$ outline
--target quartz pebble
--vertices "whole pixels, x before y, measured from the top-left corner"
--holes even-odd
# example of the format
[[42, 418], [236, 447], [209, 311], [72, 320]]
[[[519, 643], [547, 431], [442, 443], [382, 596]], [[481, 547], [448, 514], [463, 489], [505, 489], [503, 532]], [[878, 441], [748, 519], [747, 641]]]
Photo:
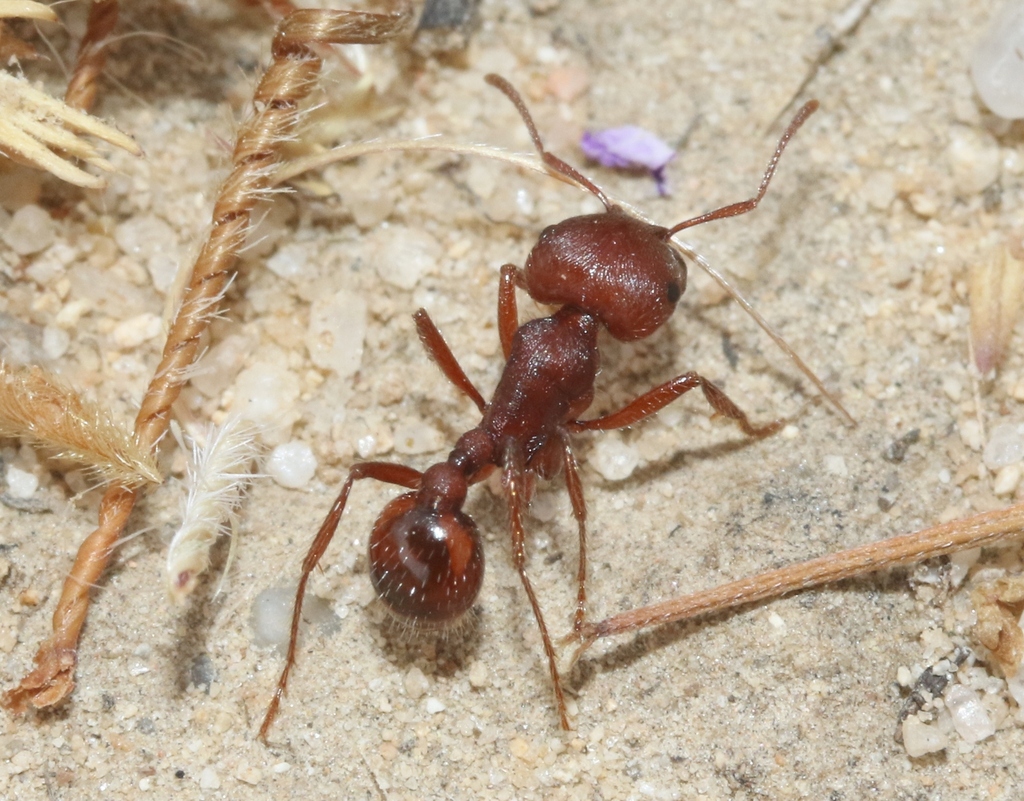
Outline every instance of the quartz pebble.
[[340, 291], [331, 298], [314, 301], [311, 307], [306, 342], [311, 361], [318, 367], [336, 372], [342, 378], [353, 375], [360, 368], [367, 325], [367, 305], [360, 296], [344, 291]]
[[286, 368], [267, 362], [257, 362], [240, 373], [235, 383], [235, 402], [234, 407], [242, 418], [269, 427], [290, 424], [296, 415], [293, 407], [300, 394], [300, 383], [298, 377]]
[[367, 239], [371, 250], [371, 263], [381, 279], [404, 290], [413, 289], [419, 282], [422, 276], [436, 267], [441, 258], [441, 249], [436, 239], [426, 232], [399, 225], [381, 226]]
[[308, 270], [309, 260], [307, 250], [302, 244], [290, 243], [283, 246], [272, 256], [266, 260], [266, 266], [275, 274], [284, 279], [295, 281], [303, 277]]
[[275, 447], [267, 459], [264, 468], [273, 480], [281, 486], [293, 489], [298, 489], [306, 486], [316, 473], [317, 461], [310, 446], [303, 442], [294, 440], [282, 444]]
[[399, 426], [394, 432], [394, 449], [398, 454], [411, 455], [436, 452], [444, 447], [445, 437], [438, 429], [421, 422], [413, 422], [408, 424]]
[[191, 384], [209, 398], [216, 397], [228, 387], [241, 369], [247, 354], [253, 350], [253, 342], [245, 336], [232, 334], [212, 347], [202, 358], [191, 380]]
[[220, 789], [221, 781], [217, 772], [212, 766], [207, 766], [201, 771], [199, 779], [199, 785], [201, 789], [214, 790]]
[[617, 437], [610, 436], [601, 440], [595, 445], [590, 458], [588, 462], [608, 481], [620, 481], [629, 477], [637, 467], [640, 459], [639, 454], [635, 448], [627, 444]]
[[425, 701], [425, 708], [428, 714], [437, 714], [444, 711], [446, 708], [444, 704], [438, 699], [431, 697]]
[[954, 685], [945, 695], [945, 703], [951, 714], [954, 727], [959, 735], [965, 740], [971, 743], [980, 742], [995, 733], [995, 726], [976, 692], [963, 685]]
[[970, 73], [979, 95], [987, 107], [999, 116], [1010, 119], [1024, 118], [1024, 62], [1019, 55], [1024, 49], [1024, 4], [1019, 0], [1010, 0], [993, 18], [986, 32], [973, 51], [970, 66]]
[[50, 246], [55, 241], [56, 231], [54, 222], [48, 213], [40, 206], [32, 204], [24, 206], [15, 212], [2, 235], [3, 242], [19, 255], [24, 256], [39, 252]]
[[5, 476], [7, 485], [7, 490], [14, 498], [29, 498], [35, 493], [39, 485], [39, 479], [31, 472], [22, 470], [12, 465], [8, 465], [5, 472]]
[[124, 350], [134, 348], [159, 335], [162, 330], [162, 323], [159, 316], [151, 313], [144, 313], [128, 319], [117, 325], [113, 330], [111, 336], [114, 345], [119, 349]]
[[424, 673], [417, 667], [412, 667], [407, 672], [404, 678], [404, 685], [406, 693], [410, 699], [416, 700], [423, 696], [429, 688], [429, 683]]
[[[267, 589], [259, 593], [253, 602], [250, 615], [250, 623], [253, 643], [261, 647], [273, 647], [281, 652], [288, 643], [295, 595], [295, 587], [278, 587]], [[338, 619], [326, 600], [307, 593], [303, 605], [302, 620], [323, 629], [332, 630]]]
[[254, 600], [250, 617], [250, 622], [253, 632], [253, 642], [259, 646], [273, 646], [281, 649], [287, 643], [294, 598], [294, 592], [289, 588], [269, 588], [259, 593]]
[[1020, 461], [1024, 458], [1024, 436], [1019, 425], [1006, 423], [993, 427], [989, 439], [984, 449], [983, 458], [985, 465], [992, 471]]
[[902, 725], [903, 743], [908, 755], [915, 758], [921, 757], [931, 753], [944, 750], [948, 745], [948, 739], [946, 735], [938, 726], [920, 721], [917, 716], [912, 715], [906, 718]]
[[145, 266], [155, 287], [159, 292], [164, 293], [173, 285], [180, 260], [180, 252], [176, 233], [168, 223], [158, 217], [151, 215], [140, 215], [129, 218], [114, 229], [114, 240], [123, 252]]
[[66, 353], [70, 345], [70, 336], [64, 329], [52, 325], [48, 325], [43, 328], [42, 345], [44, 352], [49, 359], [58, 359]]

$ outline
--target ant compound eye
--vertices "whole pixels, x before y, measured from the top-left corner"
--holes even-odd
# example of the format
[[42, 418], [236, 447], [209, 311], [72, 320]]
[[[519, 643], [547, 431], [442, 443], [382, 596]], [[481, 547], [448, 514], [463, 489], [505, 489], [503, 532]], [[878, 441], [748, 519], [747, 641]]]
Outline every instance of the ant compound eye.
[[667, 291], [667, 298], [669, 303], [675, 305], [678, 301], [682, 294], [682, 290], [677, 282], [673, 281], [668, 284]]
[[484, 568], [483, 552], [477, 528], [471, 519], [461, 512], [438, 512], [417, 503], [417, 493], [409, 493], [394, 500], [387, 505], [376, 522], [369, 543], [370, 577], [376, 592], [393, 613], [425, 625], [442, 625], [457, 619], [472, 607], [481, 586]]

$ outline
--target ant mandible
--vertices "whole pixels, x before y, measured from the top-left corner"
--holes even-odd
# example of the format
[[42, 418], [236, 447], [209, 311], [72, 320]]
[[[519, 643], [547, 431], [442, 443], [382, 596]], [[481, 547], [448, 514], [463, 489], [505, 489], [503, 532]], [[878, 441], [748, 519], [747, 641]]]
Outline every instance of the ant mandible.
[[[394, 616], [421, 626], [441, 627], [458, 619], [472, 607], [482, 584], [484, 559], [479, 532], [473, 520], [462, 511], [468, 489], [499, 468], [510, 513], [513, 561], [541, 632], [562, 729], [570, 728], [554, 647], [527, 572], [523, 513], [531, 492], [533, 474], [549, 480], [563, 470], [579, 535], [578, 588], [573, 631], [582, 632], [586, 610], [586, 507], [570, 434], [626, 428], [652, 415], [697, 386], [715, 412], [735, 421], [747, 436], [761, 438], [780, 429], [781, 420], [758, 427], [712, 382], [690, 371], [640, 395], [618, 411], [587, 420], [579, 419], [592, 402], [599, 364], [598, 331], [602, 326], [619, 341], [634, 341], [650, 336], [670, 318], [686, 286], [686, 263], [670, 241], [675, 233], [696, 225], [753, 211], [764, 196], [788, 141], [818, 105], [811, 100], [796, 115], [780, 139], [755, 196], [665, 228], [638, 219], [611, 202], [600, 188], [544, 147], [526, 104], [508, 81], [492, 73], [485, 80], [505, 94], [517, 108], [546, 167], [592, 192], [605, 205], [605, 212], [570, 218], [544, 229], [521, 270], [507, 263], [501, 270], [498, 303], [498, 330], [506, 365], [489, 404], [469, 380], [425, 310], [414, 313], [419, 338], [449, 381], [476, 404], [482, 415], [481, 423], [460, 437], [447, 459], [422, 471], [389, 462], [355, 463], [305, 556], [296, 593], [286, 661], [258, 735], [265, 742], [295, 664], [300, 616], [308, 579], [333, 538], [355, 481], [370, 478], [411, 490], [388, 503], [374, 524], [369, 543], [369, 574], [377, 594]], [[518, 325], [517, 286], [541, 303], [561, 306], [554, 314]]]

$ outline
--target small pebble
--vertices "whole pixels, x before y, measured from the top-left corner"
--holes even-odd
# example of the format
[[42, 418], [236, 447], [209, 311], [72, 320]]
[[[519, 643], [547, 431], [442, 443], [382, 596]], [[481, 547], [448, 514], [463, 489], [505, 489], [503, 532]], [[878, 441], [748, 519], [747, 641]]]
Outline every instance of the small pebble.
[[936, 725], [923, 723], [916, 716], [912, 715], [904, 720], [902, 725], [903, 743], [908, 755], [915, 758], [921, 757], [931, 753], [944, 750], [948, 745], [948, 740], [946, 736]]
[[269, 588], [259, 593], [253, 603], [250, 619], [250, 623], [253, 631], [253, 642], [259, 646], [273, 646], [280, 648], [287, 644], [294, 600], [294, 591], [289, 588]]
[[8, 465], [5, 472], [8, 493], [15, 498], [29, 498], [35, 493], [39, 486], [39, 481], [35, 474], [31, 472], [22, 470], [12, 465]]
[[411, 667], [404, 677], [404, 686], [407, 694], [412, 700], [417, 700], [425, 694], [429, 688], [429, 683], [424, 673], [417, 667]]
[[608, 436], [598, 441], [595, 445], [588, 463], [608, 481], [620, 481], [629, 477], [639, 464], [640, 458], [638, 451], [615, 436]]
[[383, 281], [405, 290], [413, 289], [419, 282], [422, 276], [434, 270], [441, 259], [442, 251], [436, 239], [427, 232], [401, 225], [381, 226], [366, 239], [371, 253], [370, 263]]
[[199, 779], [199, 785], [201, 789], [214, 790], [220, 789], [221, 781], [217, 772], [212, 766], [207, 766], [201, 771]]
[[43, 328], [42, 344], [43, 350], [48, 359], [58, 359], [66, 353], [70, 345], [70, 335], [62, 328], [52, 325], [48, 325]]
[[986, 32], [973, 51], [970, 64], [970, 73], [978, 93], [983, 101], [995, 114], [1008, 119], [1024, 118], [1024, 61], [1019, 54], [1024, 50], [1024, 7], [1019, 0], [1010, 0], [993, 17]]
[[964, 422], [960, 427], [960, 435], [964, 445], [974, 451], [980, 451], [984, 445], [982, 428], [977, 420], [972, 419]]
[[262, 772], [257, 768], [251, 766], [243, 762], [239, 766], [234, 776], [241, 782], [250, 785], [255, 785], [259, 783], [262, 778]]
[[983, 459], [986, 467], [994, 471], [1007, 465], [1019, 462], [1024, 458], [1024, 437], [1019, 424], [1006, 423], [993, 427], [983, 453]]
[[177, 235], [173, 228], [161, 218], [151, 215], [137, 215], [116, 226], [113, 233], [114, 240], [122, 251], [138, 263], [146, 266], [154, 286], [159, 292], [164, 293], [173, 285], [181, 258]]
[[191, 379], [191, 384], [209, 398], [218, 397], [233, 381], [243, 366], [246, 357], [253, 349], [253, 342], [245, 336], [232, 334], [216, 344], [201, 358], [195, 374]]
[[837, 455], [829, 455], [824, 458], [824, 465], [825, 469], [828, 474], [842, 478], [848, 477], [849, 473], [844, 457]]
[[150, 313], [144, 313], [128, 319], [118, 324], [113, 330], [111, 334], [112, 341], [117, 348], [123, 350], [134, 348], [143, 343], [161, 334], [163, 328], [161, 319], [158, 315]]
[[203, 688], [209, 694], [210, 687], [217, 677], [217, 673], [215, 665], [209, 655], [204, 653], [197, 656], [193, 659], [190, 670], [190, 680], [193, 685], [198, 688]]
[[305, 246], [299, 244], [291, 243], [283, 246], [272, 256], [266, 260], [266, 266], [275, 274], [284, 279], [294, 281], [302, 277], [308, 270], [309, 255]]
[[955, 588], [961, 584], [967, 576], [971, 568], [979, 561], [981, 553], [981, 548], [974, 548], [949, 555], [950, 565], [949, 574], [948, 578], [951, 586]]
[[267, 459], [264, 466], [265, 471], [279, 485], [287, 488], [298, 489], [305, 487], [314, 477], [317, 467], [317, 460], [309, 445], [300, 441], [294, 440], [275, 447]]
[[437, 714], [443, 712], [446, 708], [444, 704], [438, 699], [431, 697], [426, 700], [425, 705], [426, 711], [430, 714]]
[[961, 382], [952, 376], [946, 376], [942, 382], [942, 390], [950, 401], [957, 403], [961, 400], [963, 389]]
[[445, 441], [445, 437], [438, 429], [421, 422], [414, 422], [398, 426], [394, 432], [394, 449], [396, 453], [407, 455], [415, 455], [435, 452], [443, 448]]
[[957, 684], [951, 687], [945, 695], [945, 703], [952, 716], [954, 728], [961, 737], [968, 742], [973, 743], [980, 742], [995, 733], [995, 726], [976, 692], [965, 686]]
[[486, 664], [480, 660], [475, 660], [470, 666], [468, 674], [469, 681], [471, 686], [477, 689], [485, 688], [488, 683], [488, 673]]
[[18, 209], [13, 215], [2, 235], [3, 240], [17, 255], [24, 256], [40, 252], [55, 242], [56, 230], [54, 222], [47, 211], [38, 205], [30, 204]]
[[[295, 593], [295, 587], [277, 587], [267, 589], [259, 593], [254, 600], [250, 614], [250, 625], [253, 633], [252, 640], [255, 645], [263, 647], [272, 646], [281, 651], [288, 644]], [[329, 603], [322, 598], [307, 593], [303, 606], [302, 615], [303, 621], [320, 627], [329, 631], [335, 626], [338, 620]]]
[[306, 342], [311, 361], [319, 368], [336, 372], [342, 378], [354, 375], [361, 365], [367, 326], [367, 305], [361, 296], [340, 290], [333, 297], [314, 301], [311, 307]]
[[1022, 464], [1018, 462], [1003, 467], [998, 470], [993, 485], [993, 493], [997, 496], [1005, 496], [1012, 495], [1016, 490], [1021, 480], [1022, 474]]
[[1006, 679], [1009, 692], [1012, 697], [1019, 707], [1024, 707], [1024, 664], [1019, 665], [1015, 675]]
[[235, 396], [232, 411], [236, 410], [242, 418], [271, 427], [289, 423], [294, 419], [295, 413], [293, 406], [300, 396], [300, 383], [298, 377], [288, 369], [268, 362], [256, 362], [239, 374], [235, 384]]

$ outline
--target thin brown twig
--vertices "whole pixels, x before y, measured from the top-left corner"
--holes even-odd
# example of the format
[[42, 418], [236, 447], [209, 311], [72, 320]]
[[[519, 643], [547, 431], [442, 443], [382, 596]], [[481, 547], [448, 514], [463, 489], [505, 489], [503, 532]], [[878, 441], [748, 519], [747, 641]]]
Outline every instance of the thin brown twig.
[[599, 622], [586, 624], [579, 634], [580, 646], [577, 656], [598, 639], [692, 618], [756, 602], [777, 598], [793, 592], [870, 574], [881, 570], [963, 550], [988, 546], [1020, 536], [1024, 528], [1024, 503], [1010, 507], [856, 547], [658, 603], [617, 614]]
[[[171, 408], [187, 379], [188, 370], [200, 353], [200, 338], [216, 312], [248, 230], [253, 208], [270, 183], [273, 168], [278, 160], [280, 143], [292, 133], [299, 117], [299, 104], [309, 95], [322, 63], [313, 48], [319, 44], [377, 44], [402, 34], [412, 17], [404, 2], [395, 13], [382, 14], [348, 11], [303, 10], [291, 14], [279, 25], [272, 46], [272, 61], [254, 94], [255, 115], [239, 130], [232, 161], [234, 168], [221, 189], [214, 211], [211, 230], [193, 268], [191, 279], [170, 330], [161, 361], [150, 384], [135, 422], [135, 437], [140, 444], [153, 450], [168, 428]], [[52, 635], [41, 645], [35, 657], [36, 668], [3, 697], [3, 704], [17, 713], [29, 707], [50, 707], [67, 697], [73, 689], [78, 640], [89, 607], [89, 589], [100, 579], [137, 499], [139, 491], [112, 486], [101, 501], [98, 528], [82, 543], [54, 613]]]

